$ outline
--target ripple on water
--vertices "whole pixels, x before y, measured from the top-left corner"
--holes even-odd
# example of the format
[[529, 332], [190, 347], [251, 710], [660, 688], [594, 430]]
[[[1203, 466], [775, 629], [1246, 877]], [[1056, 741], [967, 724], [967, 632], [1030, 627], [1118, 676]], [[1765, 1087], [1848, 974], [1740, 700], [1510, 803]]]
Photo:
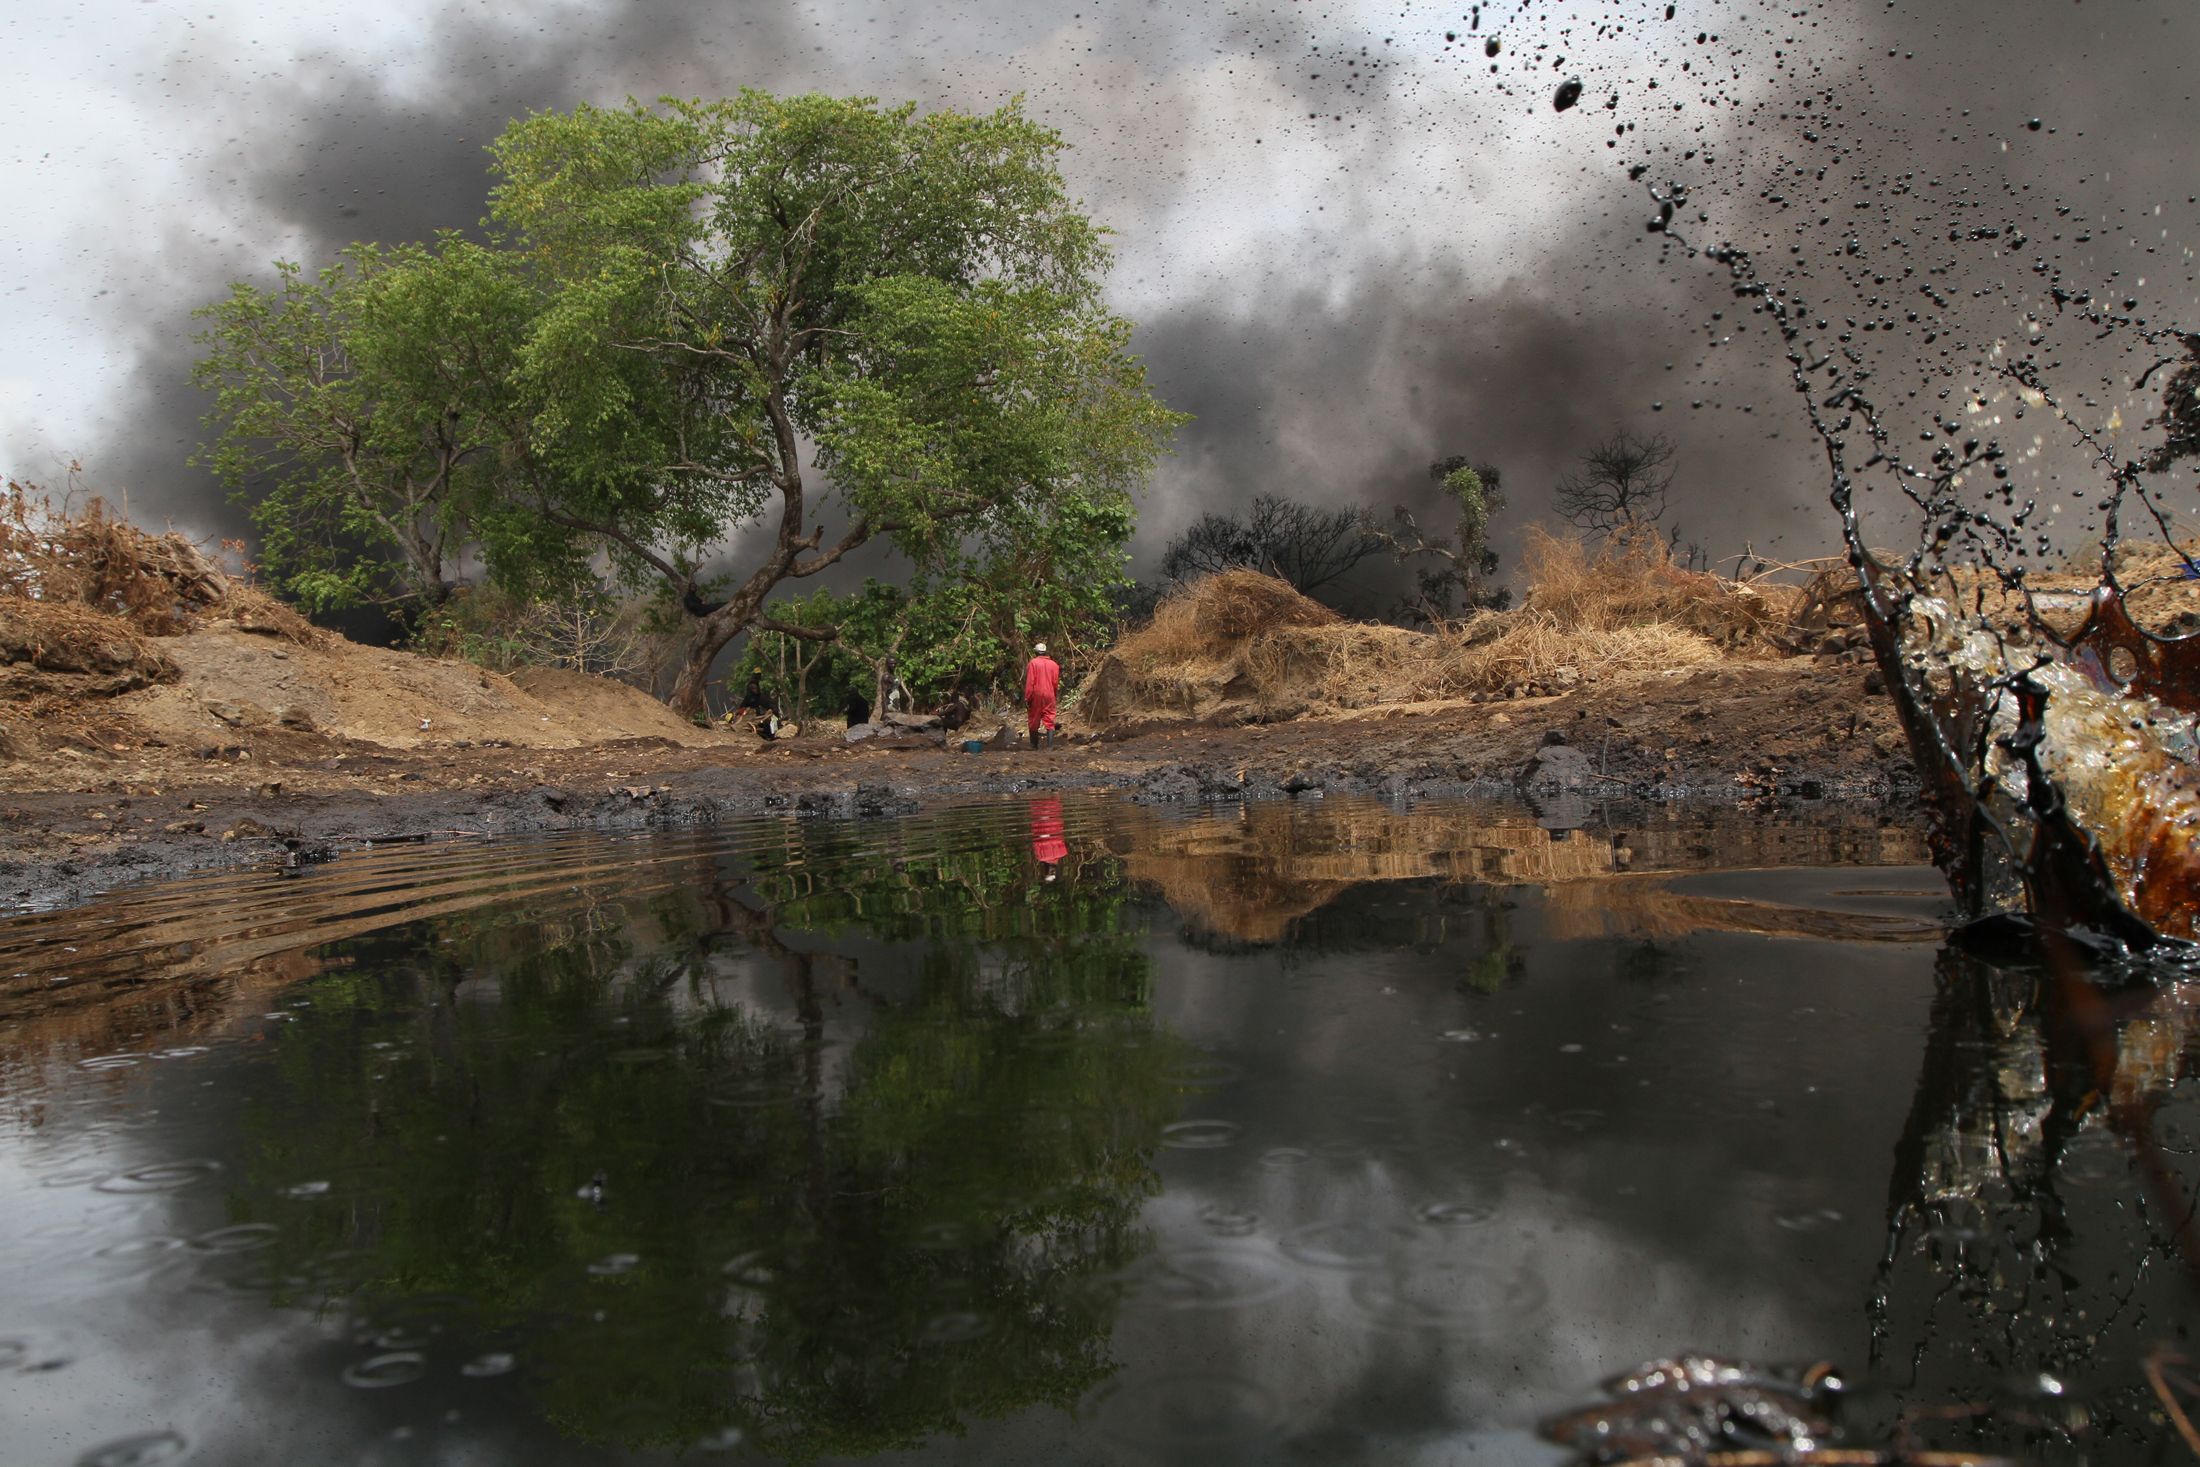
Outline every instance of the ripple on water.
[[378, 1389], [404, 1385], [419, 1380], [426, 1372], [426, 1357], [418, 1351], [392, 1351], [357, 1362], [345, 1368], [340, 1377], [345, 1384], [362, 1389]]
[[1275, 1395], [1253, 1381], [1218, 1373], [1178, 1373], [1165, 1376], [1140, 1377], [1106, 1386], [1090, 1400], [1096, 1422], [1102, 1433], [1132, 1446], [1179, 1456], [1206, 1458], [1214, 1453], [1235, 1457], [1278, 1430], [1282, 1415]]
[[586, 1265], [589, 1274], [600, 1277], [611, 1277], [623, 1275], [630, 1272], [638, 1266], [641, 1260], [639, 1255], [631, 1252], [613, 1252]]
[[1282, 1251], [1293, 1259], [1315, 1267], [1343, 1269], [1371, 1268], [1412, 1237], [1404, 1230], [1345, 1219], [1317, 1221], [1286, 1233], [1279, 1242]]
[[1249, 1236], [1258, 1230], [1259, 1216], [1250, 1210], [1235, 1209], [1217, 1204], [1211, 1204], [1199, 1210], [1198, 1219], [1208, 1230], [1221, 1236], [1232, 1237]]
[[1539, 1278], [1478, 1259], [1423, 1255], [1398, 1259], [1397, 1266], [1361, 1274], [1351, 1282], [1351, 1298], [1377, 1328], [1450, 1334], [1472, 1334], [1505, 1329], [1539, 1315], [1547, 1300], [1547, 1290]]
[[736, 1255], [725, 1263], [722, 1270], [727, 1277], [749, 1288], [759, 1290], [769, 1289], [777, 1282], [780, 1265], [778, 1254], [771, 1249], [752, 1249]]
[[1162, 1145], [1174, 1149], [1195, 1150], [1218, 1149], [1233, 1145], [1242, 1133], [1243, 1127], [1235, 1122], [1210, 1118], [1176, 1122], [1163, 1128]]
[[94, 1250], [91, 1256], [104, 1265], [129, 1269], [165, 1262], [189, 1246], [184, 1238], [166, 1235], [146, 1235], [117, 1241]]
[[280, 1189], [280, 1195], [292, 1199], [308, 1199], [323, 1196], [331, 1190], [331, 1183], [325, 1180], [309, 1180]]
[[2073, 1185], [2090, 1188], [2118, 1185], [2128, 1180], [2131, 1174], [2131, 1161], [2121, 1143], [2105, 1132], [2092, 1132], [2079, 1135], [2065, 1149], [2057, 1162], [2057, 1172], [2062, 1180]]
[[279, 1234], [275, 1225], [262, 1223], [244, 1223], [211, 1230], [190, 1239], [190, 1246], [198, 1251], [214, 1253], [234, 1253], [251, 1251], [271, 1246]]
[[77, 1458], [75, 1467], [151, 1467], [156, 1464], [179, 1460], [188, 1449], [188, 1441], [177, 1432], [163, 1430], [120, 1438], [88, 1451]]
[[77, 1068], [88, 1071], [100, 1071], [135, 1067], [142, 1062], [142, 1057], [135, 1054], [118, 1053], [92, 1057], [79, 1060]]
[[97, 1191], [120, 1194], [162, 1193], [183, 1190], [221, 1171], [220, 1162], [209, 1159], [192, 1159], [152, 1164], [125, 1172], [106, 1175], [93, 1184]]
[[1134, 1290], [1166, 1308], [1185, 1310], [1235, 1309], [1252, 1306], [1282, 1296], [1298, 1282], [1291, 1270], [1276, 1256], [1250, 1249], [1217, 1246], [1179, 1249], [1151, 1255], [1127, 1271], [1126, 1278]]
[[105, 1169], [94, 1167], [69, 1167], [42, 1175], [38, 1181], [42, 1188], [57, 1189], [79, 1186], [96, 1186], [110, 1175]]
[[950, 1219], [931, 1222], [919, 1227], [914, 1238], [916, 1247], [929, 1251], [950, 1251], [968, 1246], [975, 1238], [975, 1231], [971, 1225], [963, 1221]]
[[1486, 1223], [1495, 1216], [1496, 1210], [1493, 1206], [1466, 1202], [1440, 1201], [1426, 1204], [1417, 1210], [1416, 1217], [1424, 1223], [1445, 1227], [1472, 1227]]
[[516, 1366], [516, 1359], [512, 1354], [503, 1352], [486, 1353], [464, 1363], [460, 1368], [461, 1374], [472, 1378], [492, 1378], [510, 1373]]
[[1301, 1147], [1273, 1147], [1263, 1153], [1259, 1160], [1262, 1168], [1268, 1170], [1286, 1170], [1300, 1166], [1310, 1159], [1310, 1153]]
[[29, 1334], [0, 1337], [0, 1375], [36, 1375], [58, 1370], [72, 1363], [72, 1355], [55, 1340]]
[[735, 1079], [713, 1088], [705, 1097], [708, 1104], [718, 1107], [736, 1109], [765, 1109], [794, 1105], [801, 1097], [792, 1076], [754, 1076]]

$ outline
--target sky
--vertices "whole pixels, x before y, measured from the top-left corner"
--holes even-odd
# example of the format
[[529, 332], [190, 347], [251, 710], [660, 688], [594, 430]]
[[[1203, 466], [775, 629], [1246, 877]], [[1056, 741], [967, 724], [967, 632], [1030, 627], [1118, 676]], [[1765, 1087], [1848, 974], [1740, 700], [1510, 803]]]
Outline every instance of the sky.
[[[2200, 127], [2184, 62], [2200, 52], [2200, 9], [2182, 0], [1590, 3], [1185, 5], [1134, 0], [881, 4], [594, 0], [521, 3], [272, 4], [262, 0], [13, 0], [0, 24], [14, 100], [0, 155], [0, 469], [53, 485], [81, 462], [84, 482], [147, 520], [203, 535], [241, 533], [243, 515], [189, 459], [206, 402], [190, 385], [192, 310], [283, 258], [319, 265], [352, 238], [405, 239], [478, 221], [488, 181], [482, 145], [527, 110], [764, 87], [988, 110], [1015, 96], [1066, 138], [1069, 189], [1116, 235], [1110, 301], [1139, 325], [1134, 341], [1163, 400], [1195, 415], [1148, 494], [1135, 547], [1144, 566], [1196, 515], [1272, 491], [1329, 504], [1430, 509], [1429, 462], [1462, 453], [1504, 471], [1503, 548], [1548, 511], [1550, 486], [1598, 436], [1620, 428], [1671, 434], [1680, 449], [1671, 521], [1710, 555], [1822, 553], [1835, 547], [1821, 451], [1802, 419], [1772, 334], [1742, 319], [1718, 270], [1648, 229], [1651, 183], [1691, 189], [1679, 223], [1749, 243], [1778, 266], [1858, 238], [1848, 211], [1878, 209], [1864, 251], [1915, 253], [1935, 241], [1913, 223], [1991, 201], [2043, 246], [2055, 220], [2100, 215], [2104, 226], [2068, 264], [2133, 290], [2142, 248], [2168, 256], [2148, 302], [2196, 321], [2189, 141]], [[2017, 332], [2033, 286], [1998, 240], [1963, 259], [1994, 287], [1936, 350]], [[1912, 394], [1936, 372], [1923, 324], [1871, 342], [1880, 379]], [[1570, 75], [1586, 83], [1581, 105], [1558, 111], [1553, 88]], [[1911, 224], [1883, 206], [1909, 196]]]

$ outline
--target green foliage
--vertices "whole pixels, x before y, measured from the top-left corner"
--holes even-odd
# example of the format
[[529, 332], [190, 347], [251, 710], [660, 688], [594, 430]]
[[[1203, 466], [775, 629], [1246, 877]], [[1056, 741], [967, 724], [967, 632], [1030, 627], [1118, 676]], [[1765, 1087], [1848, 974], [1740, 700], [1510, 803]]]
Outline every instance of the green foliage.
[[[882, 539], [913, 566], [907, 600], [938, 635], [908, 648], [942, 679], [998, 675], [1034, 630], [1070, 642], [1099, 626], [1122, 569], [1134, 498], [1182, 418], [1156, 403], [1128, 346], [1130, 325], [1103, 305], [1104, 233], [1068, 198], [1055, 165], [1063, 141], [1012, 104], [983, 116], [749, 90], [730, 100], [532, 114], [496, 139], [492, 242], [354, 249], [316, 278], [284, 265], [273, 289], [240, 285], [209, 309], [199, 381], [217, 393], [208, 461], [253, 502], [280, 588], [316, 607], [395, 595], [437, 601], [453, 547], [470, 544], [513, 595], [558, 595], [594, 583], [601, 563], [628, 589], [650, 584], [687, 617], [690, 636], [672, 701], [693, 713], [718, 653], [750, 627], [830, 641], [837, 625], [781, 590]], [[732, 543], [759, 546], [748, 563], [714, 580], [703, 573]], [[812, 620], [770, 624], [773, 597]]]
[[[976, 582], [995, 636], [1014, 627], [1003, 599], [1074, 581], [1113, 579], [1129, 524], [1130, 500], [1180, 419], [1155, 403], [1127, 346], [1129, 327], [1098, 299], [1107, 257], [1100, 231], [1068, 200], [1053, 162], [1062, 142], [1012, 104], [985, 117], [748, 91], [729, 101], [534, 115], [496, 142], [495, 215], [543, 275], [548, 303], [520, 369], [535, 408], [533, 447], [544, 463], [529, 534], [546, 524], [610, 550], [629, 572], [659, 576], [695, 613], [697, 631], [676, 703], [696, 701], [711, 657], [757, 618], [781, 582], [814, 574], [875, 538], [887, 539], [915, 566], [914, 600], [949, 582]], [[735, 526], [761, 519], [768, 548], [722, 588], [700, 587], [696, 569]], [[848, 528], [829, 544], [816, 522], [825, 498], [841, 499]], [[805, 481], [802, 443], [812, 444], [831, 491], [820, 497]]]
[[1456, 454], [1433, 463], [1428, 471], [1456, 512], [1455, 528], [1447, 534], [1429, 534], [1403, 505], [1397, 507], [1388, 526], [1366, 521], [1368, 532], [1391, 547], [1399, 562], [1413, 564], [1416, 589], [1401, 602], [1396, 614], [1407, 620], [1438, 623], [1460, 611], [1483, 607], [1503, 608], [1511, 601], [1508, 590], [1490, 585], [1499, 557], [1488, 543], [1490, 520], [1502, 501], [1499, 469], [1489, 464], [1474, 465]]
[[277, 590], [316, 611], [366, 602], [438, 602], [469, 513], [496, 502], [513, 404], [508, 378], [533, 308], [532, 292], [514, 258], [448, 234], [429, 244], [387, 249], [358, 244], [317, 276], [282, 262], [270, 287], [238, 282], [225, 299], [200, 310], [202, 354], [193, 381], [215, 394], [208, 422], [219, 434], [194, 460], [209, 465], [250, 508], [261, 538], [258, 556]]

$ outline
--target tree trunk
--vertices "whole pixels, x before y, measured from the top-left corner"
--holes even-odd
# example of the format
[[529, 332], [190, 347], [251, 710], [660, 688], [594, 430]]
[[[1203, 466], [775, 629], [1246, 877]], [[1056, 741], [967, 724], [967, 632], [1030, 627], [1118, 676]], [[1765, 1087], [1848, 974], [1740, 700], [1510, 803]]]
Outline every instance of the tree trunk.
[[704, 711], [711, 669], [719, 655], [747, 623], [749, 617], [731, 618], [723, 616], [725, 607], [709, 616], [697, 619], [668, 702], [675, 712], [692, 717]]

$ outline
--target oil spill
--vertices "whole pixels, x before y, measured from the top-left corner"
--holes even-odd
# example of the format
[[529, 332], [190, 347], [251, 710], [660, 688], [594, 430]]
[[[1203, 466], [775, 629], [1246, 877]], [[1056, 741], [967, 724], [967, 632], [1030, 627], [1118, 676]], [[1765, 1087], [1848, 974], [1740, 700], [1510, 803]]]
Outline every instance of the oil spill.
[[[696, 1451], [953, 1464], [1059, 1459], [1384, 1461], [1453, 1448], [1556, 1461], [1539, 1430], [1619, 1370], [1692, 1350], [1839, 1363], [1855, 1389], [1827, 1430], [1862, 1447], [1888, 1440], [1899, 1415], [1992, 1404], [1971, 1445], [2099, 1462], [2148, 1461], [2159, 1342], [2193, 1320], [2143, 1164], [2095, 1096], [2146, 1107], [2160, 1136], [2200, 1134], [2190, 1076], [2200, 1018], [2189, 984], [2130, 989], [2080, 1031], [2050, 968], [1982, 962], [1940, 941], [1952, 913], [1907, 831], [1849, 820], [1777, 824], [1742, 813], [1599, 819], [1554, 832], [1523, 808], [1326, 803], [1179, 816], [1103, 800], [1067, 800], [1043, 861], [1021, 800], [860, 822], [756, 821], [705, 834], [570, 838], [339, 859], [301, 879], [224, 874], [0, 926], [1, 966], [64, 998], [13, 1007], [0, 1036], [0, 1147], [13, 1245], [0, 1260], [0, 1408], [66, 1463], [124, 1449], [231, 1461], [460, 1453], [555, 1463], [672, 1462]], [[2046, 1377], [2083, 1411], [2006, 1410], [2011, 1382]]]

